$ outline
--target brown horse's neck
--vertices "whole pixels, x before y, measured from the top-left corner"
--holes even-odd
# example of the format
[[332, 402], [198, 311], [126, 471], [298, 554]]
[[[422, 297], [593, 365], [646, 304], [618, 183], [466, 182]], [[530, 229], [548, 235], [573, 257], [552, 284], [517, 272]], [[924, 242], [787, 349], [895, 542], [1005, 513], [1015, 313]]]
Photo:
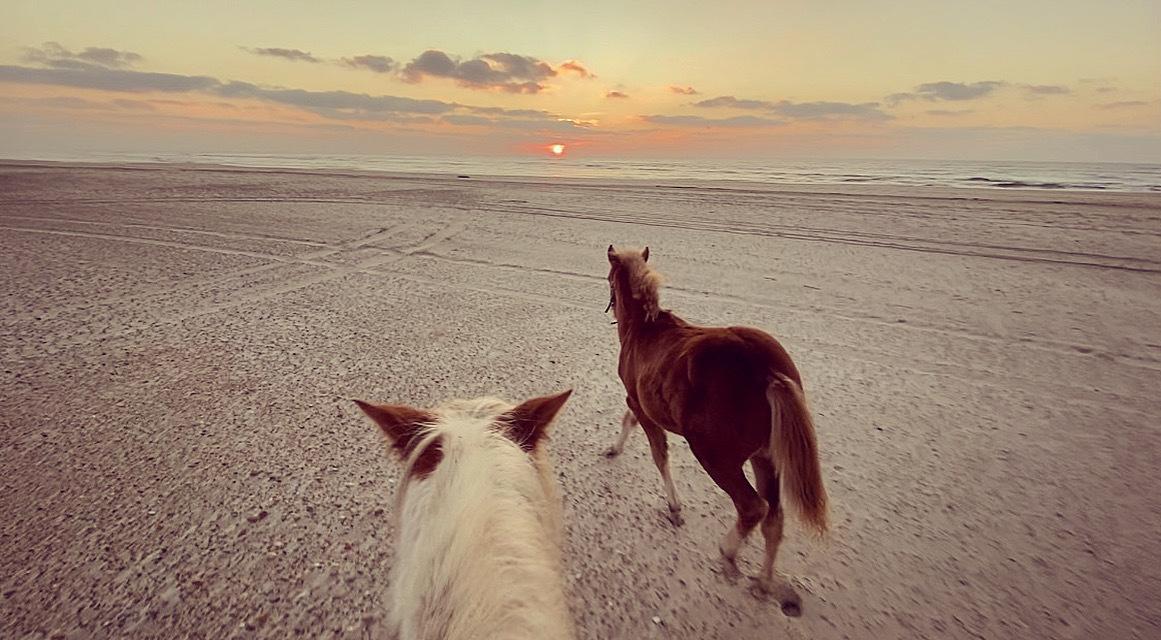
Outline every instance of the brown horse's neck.
[[646, 313], [639, 301], [635, 300], [629, 286], [620, 286], [616, 293], [615, 314], [617, 319], [618, 333], [621, 344], [624, 345], [650, 321], [646, 317]]
[[627, 291], [624, 295], [618, 290], [616, 302], [616, 314], [619, 340], [623, 347], [632, 340], [647, 332], [656, 332], [668, 327], [685, 324], [682, 320], [667, 310], [659, 310], [651, 319], [639, 301], [635, 300]]
[[641, 259], [622, 265], [614, 274], [614, 296], [620, 341], [623, 345], [632, 338], [639, 336], [644, 332], [656, 330], [670, 314], [660, 310], [658, 291], [659, 279]]
[[616, 313], [618, 334], [620, 343], [624, 345], [629, 341], [635, 327], [641, 323], [642, 319], [638, 316], [630, 315], [622, 305], [618, 299]]

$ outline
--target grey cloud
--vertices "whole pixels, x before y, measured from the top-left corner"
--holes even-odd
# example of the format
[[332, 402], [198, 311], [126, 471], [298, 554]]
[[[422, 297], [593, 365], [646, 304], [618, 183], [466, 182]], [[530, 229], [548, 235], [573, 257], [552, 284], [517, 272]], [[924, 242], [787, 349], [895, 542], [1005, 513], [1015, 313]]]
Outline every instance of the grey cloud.
[[389, 73], [397, 69], [398, 65], [395, 60], [387, 56], [366, 54], [331, 60], [317, 57], [311, 53], [297, 49], [273, 47], [269, 48], [256, 48], [240, 47], [245, 51], [257, 55], [281, 58], [286, 60], [316, 64], [333, 64], [350, 68], [367, 70], [377, 73]]
[[146, 110], [153, 111], [157, 109], [147, 101], [118, 99], [106, 102], [96, 101], [73, 96], [54, 96], [33, 98], [16, 97], [3, 99], [5, 102], [21, 104], [44, 108], [83, 110]]
[[349, 121], [368, 121], [389, 122], [395, 124], [430, 124], [436, 122], [436, 117], [427, 115], [420, 115], [398, 112], [382, 112], [322, 107], [301, 107], [330, 120]]
[[919, 84], [912, 93], [897, 93], [889, 95], [885, 99], [888, 105], [893, 106], [908, 100], [944, 101], [960, 101], [971, 100], [987, 96], [1008, 83], [1000, 81], [984, 81], [972, 83], [964, 83], [944, 81]]
[[456, 104], [457, 108], [478, 115], [450, 114], [440, 117], [444, 121], [452, 124], [475, 125], [484, 125], [501, 128], [531, 131], [548, 131], [563, 132], [583, 130], [591, 132], [592, 130], [585, 125], [542, 110], [516, 109], [505, 109], [497, 107], [480, 107]]
[[547, 63], [532, 57], [506, 53], [494, 53], [481, 56], [484, 58], [499, 64], [507, 74], [515, 78], [525, 78], [533, 80], [540, 80], [556, 76], [557, 72]]
[[486, 54], [461, 62], [438, 50], [428, 50], [409, 62], [402, 70], [403, 80], [417, 84], [427, 77], [436, 77], [453, 79], [463, 86], [476, 89], [497, 89], [511, 93], [535, 94], [543, 89], [542, 81], [558, 74], [549, 64], [536, 58], [503, 52]]
[[1106, 110], [1110, 110], [1148, 106], [1149, 102], [1137, 100], [1133, 100], [1131, 101], [1119, 101], [1097, 105], [1097, 108]]
[[442, 120], [451, 124], [462, 125], [486, 125], [495, 121], [494, 119], [475, 115], [453, 114], [442, 116]]
[[939, 116], [955, 116], [968, 114], [974, 111], [969, 109], [959, 110], [932, 109], [924, 112], [928, 115]]
[[76, 109], [104, 109], [108, 107], [107, 103], [102, 103], [76, 97], [65, 96], [36, 99], [36, 102], [42, 106], [59, 108]]
[[134, 110], [155, 111], [156, 107], [148, 101], [121, 99], [116, 99], [111, 102], [112, 104], [120, 108], [130, 110]]
[[541, 110], [519, 109], [510, 110], [497, 107], [480, 107], [461, 105], [465, 109], [474, 113], [489, 115], [500, 115], [512, 117], [535, 118], [550, 118], [554, 116], [548, 112]]
[[487, 85], [495, 83], [503, 84], [503, 78], [501, 73], [494, 71], [489, 63], [481, 59], [475, 59], [464, 62], [458, 66], [456, 72], [458, 79], [466, 83], [476, 85]]
[[250, 83], [233, 81], [212, 87], [211, 92], [224, 97], [257, 99], [322, 112], [328, 110], [370, 114], [393, 113], [410, 113], [441, 114], [455, 109], [456, 105], [436, 100], [424, 100], [384, 95], [374, 96], [343, 91], [310, 91], [299, 89], [273, 88], [260, 87]]
[[557, 119], [549, 120], [510, 119], [494, 121], [491, 126], [497, 128], [528, 132], [557, 133], [573, 133], [577, 132], [594, 133], [594, 130], [570, 120]]
[[803, 103], [794, 103], [787, 101], [782, 101], [774, 105], [771, 111], [787, 118], [806, 119], [845, 118], [868, 120], [882, 120], [891, 119], [891, 116], [881, 111], [877, 102], [859, 103], [851, 103], [820, 101]]
[[310, 53], [297, 49], [275, 47], [263, 48], [249, 48], [243, 47], [244, 50], [256, 55], [281, 58], [289, 61], [315, 63], [323, 62]]
[[104, 66], [112, 68], [119, 68], [134, 65], [142, 60], [142, 56], [136, 53], [127, 51], [121, 51], [110, 48], [101, 48], [89, 47], [77, 54], [77, 58], [95, 63]]
[[[545, 88], [542, 84], [530, 81], [521, 83], [505, 83], [497, 85], [491, 85], [495, 88], [498, 88], [508, 93], [529, 94], [534, 94], [538, 93]], [[469, 85], [476, 87], [487, 85]]]
[[495, 89], [513, 93], [534, 94], [544, 89], [543, 81], [564, 72], [571, 72], [582, 78], [594, 78], [594, 74], [577, 60], [568, 60], [555, 69], [548, 63], [535, 57], [502, 52], [487, 53], [465, 61], [455, 58], [440, 50], [427, 50], [403, 66], [391, 57], [370, 54], [330, 59], [319, 58], [308, 52], [297, 49], [273, 47], [267, 48], [240, 48], [253, 54], [318, 64], [332, 64], [384, 74], [399, 71], [403, 81], [418, 83], [429, 77], [454, 79], [463, 86], [476, 89]]
[[[509, 110], [497, 107], [480, 107], [447, 102], [386, 95], [372, 95], [342, 91], [311, 91], [300, 89], [261, 86], [241, 81], [223, 81], [210, 77], [109, 69], [97, 67], [85, 69], [51, 69], [0, 65], [0, 82], [73, 87], [123, 93], [198, 93], [226, 98], [248, 99], [290, 106], [338, 120], [362, 119], [401, 122], [433, 122], [432, 117], [460, 111], [495, 117], [498, 122], [508, 122], [507, 126], [531, 126], [538, 122], [543, 126], [560, 128], [557, 117], [545, 111], [526, 109]], [[128, 101], [122, 101], [121, 108], [147, 108], [139, 105], [131, 107]]]
[[[149, 104], [156, 105], [161, 104], [173, 106], [190, 106], [196, 104], [195, 102], [184, 100], [162, 99], [149, 100]], [[229, 103], [215, 102], [214, 105], [219, 106], [224, 106], [228, 108], [232, 107], [236, 108], [235, 106]]]
[[581, 125], [569, 120], [552, 119], [550, 120], [509, 119], [507, 120], [499, 120], [494, 123], [495, 126], [512, 129], [532, 131], [569, 132], [576, 131], [590, 131], [587, 127]]
[[1117, 82], [1118, 79], [1114, 77], [1099, 77], [1097, 78], [1079, 78], [1078, 83], [1088, 86], [1095, 85], [1100, 85], [1093, 88], [1096, 93], [1112, 93], [1118, 91]]
[[17, 97], [8, 97], [0, 98], [3, 102], [49, 108], [86, 110], [107, 109], [108, 104], [70, 96], [31, 98]]
[[889, 107], [894, 107], [903, 102], [916, 99], [918, 97], [916, 94], [904, 92], [894, 93], [884, 96], [884, 101]]
[[614, 91], [608, 91], [605, 95], [606, 98], [611, 99], [627, 99], [631, 96], [621, 91], [612, 90]]
[[1065, 86], [1057, 85], [1023, 85], [1024, 90], [1031, 95], [1064, 95], [1072, 93], [1071, 89]]
[[45, 42], [41, 47], [26, 47], [23, 59], [28, 62], [54, 68], [69, 69], [107, 68], [113, 69], [131, 66], [142, 60], [142, 56], [136, 53], [101, 47], [88, 47], [79, 52], [70, 51], [56, 42]]
[[454, 77], [458, 68], [458, 64], [444, 52], [436, 50], [429, 50], [424, 52], [407, 64], [403, 71], [405, 78], [417, 82], [425, 75], [431, 75], [441, 77]]
[[741, 109], [768, 110], [773, 107], [774, 103], [767, 101], [744, 99], [738, 99], [733, 96], [722, 96], [717, 98], [707, 99], [694, 103], [694, 106], [708, 108], [727, 107]]
[[210, 77], [111, 69], [101, 67], [54, 69], [44, 69], [16, 66], [0, 65], [0, 81], [15, 83], [65, 86], [119, 92], [176, 92], [209, 91], [220, 85], [219, 81]]
[[671, 126], [713, 128], [720, 127], [732, 128], [739, 127], [759, 127], [778, 126], [784, 124], [784, 121], [754, 116], [740, 116], [718, 119], [680, 115], [675, 116], [661, 115], [646, 115], [640, 117], [648, 123]]
[[378, 73], [388, 73], [394, 70], [397, 66], [396, 62], [390, 57], [375, 55], [362, 55], [349, 58], [342, 58], [340, 62], [344, 65], [353, 68], [360, 68], [369, 70]]
[[551, 131], [556, 132], [581, 130], [585, 128], [571, 121], [555, 119], [535, 119], [517, 118], [511, 119], [493, 118], [471, 115], [449, 114], [441, 117], [441, 120], [449, 124], [471, 126], [486, 126], [495, 128], [512, 129], [530, 131]]
[[667, 88], [672, 92], [681, 95], [698, 95], [699, 93], [696, 89], [691, 86], [686, 86], [684, 87], [676, 85], [671, 85]]
[[943, 81], [923, 84], [916, 87], [916, 92], [922, 97], [929, 99], [937, 99], [953, 101], [971, 100], [990, 94], [996, 89], [1006, 84], [999, 81], [982, 81], [969, 84]]
[[860, 103], [852, 103], [821, 101], [798, 103], [784, 100], [777, 102], [747, 99], [738, 99], [733, 96], [722, 96], [697, 102], [694, 106], [705, 108], [729, 108], [767, 111], [789, 119], [840, 119], [885, 120], [892, 117], [881, 111], [877, 102]]
[[435, 100], [424, 100], [384, 95], [374, 96], [343, 91], [311, 91], [295, 89], [261, 87], [250, 83], [233, 81], [224, 83], [212, 77], [102, 69], [75, 70], [71, 69], [41, 69], [13, 66], [0, 66], [0, 81], [17, 83], [65, 86], [127, 93], [159, 92], [176, 93], [200, 92], [231, 98], [248, 98], [289, 105], [311, 110], [343, 110], [368, 113], [422, 113], [437, 114], [454, 110], [457, 105]]

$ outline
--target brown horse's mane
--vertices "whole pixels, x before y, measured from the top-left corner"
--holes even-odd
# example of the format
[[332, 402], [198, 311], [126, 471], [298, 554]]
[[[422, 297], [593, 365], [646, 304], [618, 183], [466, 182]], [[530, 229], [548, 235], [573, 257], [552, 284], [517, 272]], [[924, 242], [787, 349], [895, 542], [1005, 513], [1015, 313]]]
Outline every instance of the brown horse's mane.
[[621, 269], [623, 269], [632, 299], [638, 303], [644, 315], [646, 321], [654, 321], [661, 311], [659, 299], [659, 291], [662, 281], [662, 276], [648, 265], [641, 250], [631, 249], [623, 249], [613, 252]]

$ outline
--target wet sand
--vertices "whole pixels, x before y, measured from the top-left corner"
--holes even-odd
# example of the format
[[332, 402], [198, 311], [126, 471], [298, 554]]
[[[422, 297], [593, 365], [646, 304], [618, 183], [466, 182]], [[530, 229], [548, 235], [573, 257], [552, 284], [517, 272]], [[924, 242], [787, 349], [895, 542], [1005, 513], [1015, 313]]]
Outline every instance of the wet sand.
[[[1161, 635], [1161, 477], [1161, 198], [1149, 195], [1007, 191], [566, 182], [163, 166], [97, 167], [7, 163], [0, 173], [0, 637], [383, 637], [387, 568], [392, 560], [392, 489], [399, 469], [349, 398], [429, 404], [451, 397], [498, 394], [513, 400], [573, 387], [551, 443], [565, 503], [567, 581], [582, 638], [1154, 638]], [[671, 439], [673, 473], [685, 507], [685, 527], [672, 528], [643, 434], [615, 461], [600, 455], [617, 434], [624, 396], [614, 370], [618, 343], [606, 315], [605, 246], [646, 243], [668, 283], [661, 302], [696, 323], [757, 325], [779, 336], [799, 363], [815, 413], [835, 527], [829, 540], [815, 543], [791, 523], [779, 559], [804, 598], [804, 616], [791, 619], [716, 572], [716, 542], [732, 521], [732, 507], [678, 439]], [[753, 538], [742, 554], [742, 570], [756, 574], [760, 545]]]

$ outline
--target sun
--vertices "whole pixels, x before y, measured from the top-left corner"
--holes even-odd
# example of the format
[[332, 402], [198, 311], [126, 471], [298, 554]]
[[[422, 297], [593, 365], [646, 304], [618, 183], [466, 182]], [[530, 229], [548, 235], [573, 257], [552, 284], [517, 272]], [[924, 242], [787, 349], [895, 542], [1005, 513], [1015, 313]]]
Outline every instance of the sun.
[[562, 156], [565, 150], [565, 145], [557, 143], [558, 144], [552, 144], [549, 148], [552, 154], [556, 156]]

